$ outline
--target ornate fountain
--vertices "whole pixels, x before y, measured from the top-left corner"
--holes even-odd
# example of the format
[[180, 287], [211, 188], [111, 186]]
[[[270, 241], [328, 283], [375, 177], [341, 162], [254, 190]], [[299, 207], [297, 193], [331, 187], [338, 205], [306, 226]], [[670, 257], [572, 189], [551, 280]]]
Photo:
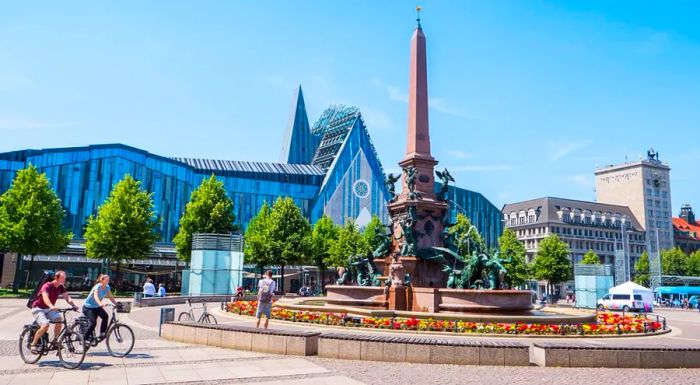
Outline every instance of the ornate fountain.
[[[532, 309], [530, 291], [502, 290], [503, 277], [507, 272], [498, 253], [490, 253], [478, 245], [470, 244], [468, 256], [458, 253], [462, 242], [470, 242], [470, 238], [455, 239], [446, 199], [449, 183], [455, 181], [448, 170], [434, 171], [438, 161], [432, 157], [429, 130], [426, 53], [426, 41], [419, 20], [411, 41], [407, 143], [405, 157], [398, 163], [403, 171], [400, 176], [389, 174], [386, 178], [387, 188], [391, 196], [388, 205], [391, 221], [386, 230], [375, 233], [380, 246], [369, 255], [353, 257], [342, 271], [336, 285], [327, 286], [328, 304], [400, 311], [448, 312], [520, 312]], [[441, 190], [435, 194], [435, 175], [441, 180]], [[395, 184], [400, 178], [402, 185], [401, 193], [396, 195]]]

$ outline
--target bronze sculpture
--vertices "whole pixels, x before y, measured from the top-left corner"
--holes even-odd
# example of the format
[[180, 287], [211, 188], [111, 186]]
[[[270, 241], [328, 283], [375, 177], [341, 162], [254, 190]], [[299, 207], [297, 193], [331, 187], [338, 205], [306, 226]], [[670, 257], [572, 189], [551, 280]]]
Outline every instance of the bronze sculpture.
[[387, 175], [385, 180], [385, 184], [389, 193], [389, 202], [394, 202], [398, 196], [395, 191], [395, 183], [400, 179], [400, 175], [395, 175], [391, 173]]
[[456, 182], [452, 176], [446, 168], [441, 172], [436, 170], [435, 172], [438, 177], [441, 181], [441, 188], [437, 195], [437, 199], [441, 201], [447, 201], [447, 195], [449, 188], [449, 182]]
[[408, 166], [410, 167], [403, 169], [406, 174], [406, 183], [408, 190], [408, 199], [411, 200], [420, 199], [421, 196], [419, 192], [415, 191], [416, 184], [417, 170], [415, 166]]

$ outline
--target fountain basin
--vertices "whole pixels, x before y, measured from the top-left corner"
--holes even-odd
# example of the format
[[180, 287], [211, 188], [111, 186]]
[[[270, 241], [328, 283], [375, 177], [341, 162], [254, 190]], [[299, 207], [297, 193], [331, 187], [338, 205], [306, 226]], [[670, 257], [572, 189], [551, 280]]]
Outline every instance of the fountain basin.
[[[533, 309], [532, 298], [532, 292], [525, 290], [485, 290], [406, 287], [406, 296], [407, 310], [411, 311], [435, 313], [440, 312], [485, 313], [508, 313], [527, 312]], [[326, 286], [327, 292], [327, 304], [360, 307], [366, 307], [376, 309], [386, 309], [388, 305], [388, 297], [383, 287], [371, 287], [336, 285]]]

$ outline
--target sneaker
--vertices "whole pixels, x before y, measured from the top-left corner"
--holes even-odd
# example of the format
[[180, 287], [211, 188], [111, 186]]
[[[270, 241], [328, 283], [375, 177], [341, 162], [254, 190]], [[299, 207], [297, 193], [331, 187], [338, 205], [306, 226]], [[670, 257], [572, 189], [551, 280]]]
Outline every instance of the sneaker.
[[41, 352], [41, 350], [38, 344], [34, 344], [30, 345], [30, 350], [32, 354], [40, 354]]

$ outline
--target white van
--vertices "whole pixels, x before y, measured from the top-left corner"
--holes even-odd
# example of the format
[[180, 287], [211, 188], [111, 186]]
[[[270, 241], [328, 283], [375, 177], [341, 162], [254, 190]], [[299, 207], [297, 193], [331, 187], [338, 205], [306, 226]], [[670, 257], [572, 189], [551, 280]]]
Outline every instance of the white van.
[[611, 288], [607, 294], [597, 301], [597, 309], [602, 310], [642, 311], [649, 312], [653, 311], [653, 292], [645, 287], [636, 284], [632, 282], [626, 282], [624, 284]]
[[643, 310], [644, 306], [641, 294], [608, 294], [597, 301], [597, 306], [599, 310], [621, 310], [627, 312], [631, 310], [636, 311]]

